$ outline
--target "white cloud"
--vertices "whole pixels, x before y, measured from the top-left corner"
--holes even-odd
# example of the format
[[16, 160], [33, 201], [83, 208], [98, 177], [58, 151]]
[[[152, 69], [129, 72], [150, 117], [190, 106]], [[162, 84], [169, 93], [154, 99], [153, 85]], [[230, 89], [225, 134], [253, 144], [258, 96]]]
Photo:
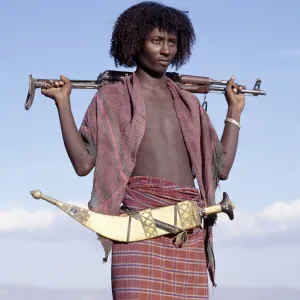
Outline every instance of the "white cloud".
[[295, 200], [297, 201], [287, 202], [276, 202], [270, 206], [265, 209], [264, 208], [263, 215], [270, 220], [283, 222], [289, 220], [287, 221], [292, 221], [299, 220], [300, 218], [300, 200]]
[[54, 213], [48, 210], [39, 210], [31, 211], [21, 208], [13, 208], [0, 211], [0, 231], [6, 230], [10, 231], [17, 230], [29, 230], [29, 231], [46, 228], [50, 227], [55, 217]]
[[[277, 239], [279, 243], [283, 242], [283, 238], [290, 238], [296, 232], [300, 230], [300, 200], [294, 200], [296, 201], [279, 202], [275, 202], [263, 209], [262, 211], [250, 213], [236, 210], [234, 220], [230, 221], [226, 215], [220, 213], [215, 231], [216, 233], [217, 241], [224, 241], [228, 240], [232, 241], [237, 240], [246, 239], [253, 242], [253, 238], [261, 240], [264, 239], [265, 242], [272, 240], [272, 244]], [[293, 237], [294, 242], [299, 242], [300, 240], [297, 236]]]
[[[13, 207], [0, 210], [0, 235], [4, 236], [28, 238], [30, 239], [42, 241], [46, 239], [58, 240], [75, 237], [79, 233], [86, 231], [85, 227], [79, 224], [57, 207], [53, 209], [53, 205], [46, 203], [40, 208], [33, 210], [18, 206], [13, 206]], [[74, 201], [67, 202], [66, 202], [83, 208], [87, 208], [87, 204], [72, 202]]]

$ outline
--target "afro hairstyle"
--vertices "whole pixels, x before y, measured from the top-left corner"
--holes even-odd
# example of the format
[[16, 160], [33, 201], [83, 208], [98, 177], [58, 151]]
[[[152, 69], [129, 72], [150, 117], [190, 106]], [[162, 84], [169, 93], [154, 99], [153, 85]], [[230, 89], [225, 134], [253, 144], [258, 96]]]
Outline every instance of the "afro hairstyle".
[[162, 31], [177, 35], [177, 52], [171, 64], [171, 65], [177, 69], [188, 61], [191, 55], [191, 51], [196, 39], [194, 30], [191, 22], [186, 13], [177, 9], [152, 1], [145, 1], [138, 4], [131, 6], [120, 15], [114, 25], [109, 54], [114, 60], [116, 67], [123, 66], [128, 68], [136, 66], [136, 61], [135, 59], [139, 51], [142, 49], [144, 40], [153, 29], [157, 28]]

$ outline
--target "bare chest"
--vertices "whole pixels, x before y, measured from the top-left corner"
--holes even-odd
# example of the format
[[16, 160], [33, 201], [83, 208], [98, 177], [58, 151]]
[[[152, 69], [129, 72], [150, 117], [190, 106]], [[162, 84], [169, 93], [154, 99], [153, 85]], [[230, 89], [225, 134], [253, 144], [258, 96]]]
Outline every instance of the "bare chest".
[[151, 176], [170, 180], [180, 185], [186, 185], [193, 186], [193, 179], [190, 162], [180, 125], [174, 105], [170, 90], [157, 92], [153, 91], [144, 91], [143, 95], [145, 104], [146, 121], [145, 128], [145, 132], [141, 143], [138, 150], [136, 164], [132, 176], [141, 175]]
[[156, 93], [145, 93], [144, 102], [145, 100], [146, 124], [146, 135], [156, 134], [157, 137], [162, 136], [168, 140], [177, 138], [181, 139], [181, 129], [180, 125], [174, 105], [172, 96], [169, 91], [164, 92]]

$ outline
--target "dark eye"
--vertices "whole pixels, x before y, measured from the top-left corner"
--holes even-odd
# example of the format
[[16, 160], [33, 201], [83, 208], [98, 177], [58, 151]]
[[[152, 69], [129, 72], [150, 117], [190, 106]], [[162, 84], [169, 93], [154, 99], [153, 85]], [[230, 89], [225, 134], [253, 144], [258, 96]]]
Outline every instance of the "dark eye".
[[157, 44], [160, 43], [160, 39], [154, 39], [153, 42]]

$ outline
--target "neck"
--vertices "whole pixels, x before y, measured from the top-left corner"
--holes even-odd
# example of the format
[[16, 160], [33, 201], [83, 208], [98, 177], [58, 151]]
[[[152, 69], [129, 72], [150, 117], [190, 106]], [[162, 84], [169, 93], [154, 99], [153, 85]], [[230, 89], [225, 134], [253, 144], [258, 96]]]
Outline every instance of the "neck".
[[167, 85], [165, 73], [158, 73], [160, 74], [155, 73], [155, 74], [144, 70], [144, 69], [137, 67], [136, 71], [135, 72], [139, 80], [141, 85], [143, 88], [152, 89], [159, 89], [157, 88], [163, 89], [167, 88]]

